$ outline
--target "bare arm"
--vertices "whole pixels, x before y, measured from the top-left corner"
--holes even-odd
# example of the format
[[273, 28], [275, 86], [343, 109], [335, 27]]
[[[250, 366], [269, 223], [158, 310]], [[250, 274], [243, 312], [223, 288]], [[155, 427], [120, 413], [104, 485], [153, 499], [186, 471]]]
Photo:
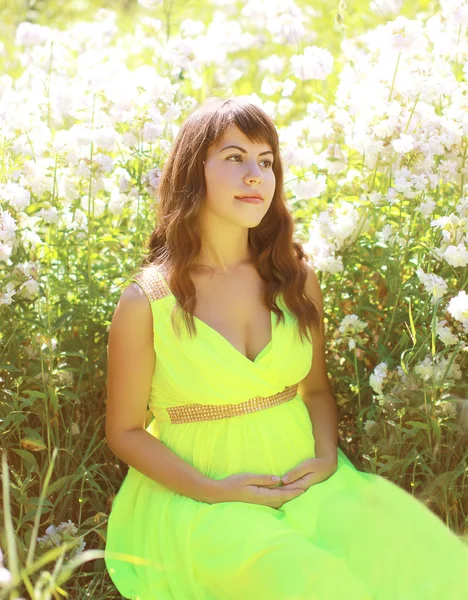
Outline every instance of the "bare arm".
[[150, 304], [143, 291], [137, 283], [131, 283], [121, 295], [114, 314], [109, 332], [108, 349], [108, 369], [106, 423], [106, 436], [109, 447], [117, 457], [149, 478], [176, 492], [198, 501], [211, 503], [216, 481], [203, 474], [172, 451], [159, 440], [145, 430], [145, 422], [147, 405], [156, 358], [153, 342], [153, 319]]

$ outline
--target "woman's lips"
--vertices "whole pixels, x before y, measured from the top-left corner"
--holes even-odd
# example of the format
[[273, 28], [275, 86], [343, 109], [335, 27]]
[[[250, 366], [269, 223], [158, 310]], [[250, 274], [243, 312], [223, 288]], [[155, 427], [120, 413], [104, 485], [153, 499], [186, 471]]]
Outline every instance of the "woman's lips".
[[263, 201], [259, 198], [255, 197], [241, 197], [243, 198], [236, 197], [236, 199], [237, 199], [244, 202], [252, 204], [261, 204], [262, 202]]

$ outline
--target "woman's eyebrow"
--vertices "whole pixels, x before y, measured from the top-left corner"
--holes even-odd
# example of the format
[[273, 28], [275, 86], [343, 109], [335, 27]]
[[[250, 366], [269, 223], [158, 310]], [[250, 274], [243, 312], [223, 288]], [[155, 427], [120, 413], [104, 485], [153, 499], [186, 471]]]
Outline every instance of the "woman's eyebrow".
[[[235, 145], [228, 145], [219, 151], [219, 153], [227, 149], [231, 148], [235, 148], [241, 151], [242, 153], [247, 154], [247, 151], [239, 146]], [[269, 151], [262, 152], [257, 155], [260, 156], [271, 153], [273, 156], [273, 152], [271, 150], [267, 150]]]

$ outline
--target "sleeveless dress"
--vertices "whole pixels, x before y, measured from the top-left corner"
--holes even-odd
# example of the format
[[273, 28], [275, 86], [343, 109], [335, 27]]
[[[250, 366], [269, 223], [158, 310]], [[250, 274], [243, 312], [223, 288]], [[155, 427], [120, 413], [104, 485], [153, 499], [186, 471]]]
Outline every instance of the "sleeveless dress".
[[[136, 600], [460, 600], [468, 599], [468, 546], [420, 501], [388, 479], [356, 469], [340, 448], [336, 473], [278, 509], [258, 504], [239, 502], [205, 503], [180, 495], [130, 467], [114, 500], [108, 522], [105, 561], [110, 578], [124, 598]], [[148, 405], [154, 417], [146, 429], [179, 456], [212, 479], [220, 479], [234, 473], [251, 472], [282, 475], [305, 459], [315, 456], [312, 426], [307, 408], [296, 388], [309, 371], [314, 353], [311, 342], [299, 338], [295, 317], [288, 312], [281, 296], [276, 300], [287, 320], [280, 324], [272, 311], [272, 339], [252, 362], [218, 332], [196, 317], [197, 334], [192, 339], [182, 323], [180, 339], [173, 332], [170, 314], [177, 301], [154, 264], [133, 277], [146, 293], [153, 315], [156, 361]]]

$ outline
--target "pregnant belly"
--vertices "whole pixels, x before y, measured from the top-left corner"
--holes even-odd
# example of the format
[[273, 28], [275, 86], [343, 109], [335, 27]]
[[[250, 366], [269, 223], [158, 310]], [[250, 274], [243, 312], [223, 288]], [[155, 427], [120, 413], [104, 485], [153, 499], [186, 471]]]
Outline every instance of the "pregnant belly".
[[163, 443], [179, 456], [203, 473], [215, 479], [219, 479], [235, 473], [246, 472], [281, 475], [303, 460], [314, 456], [314, 441], [309, 413], [299, 393], [295, 398], [282, 404], [252, 413], [225, 419], [177, 424], [163, 423], [159, 425], [153, 420], [147, 430], [159, 438]]

